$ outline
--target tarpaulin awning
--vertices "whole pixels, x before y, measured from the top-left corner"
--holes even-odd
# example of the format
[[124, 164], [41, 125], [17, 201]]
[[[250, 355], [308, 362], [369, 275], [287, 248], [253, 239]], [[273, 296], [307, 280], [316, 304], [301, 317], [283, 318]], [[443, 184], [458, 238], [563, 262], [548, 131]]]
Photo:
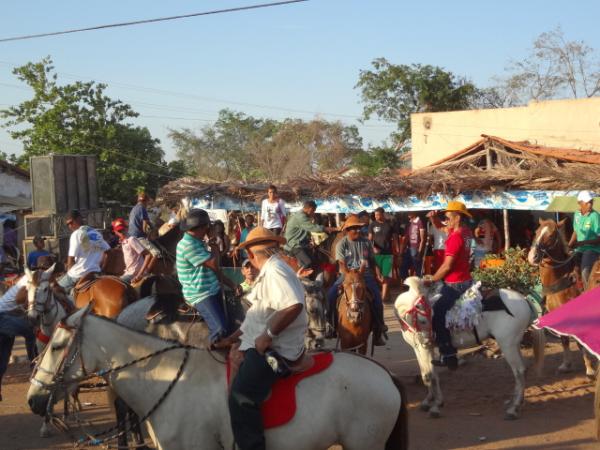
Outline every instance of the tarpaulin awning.
[[[424, 198], [414, 196], [377, 199], [355, 195], [313, 199], [317, 205], [317, 213], [357, 213], [364, 210], [372, 211], [379, 207], [383, 207], [388, 212], [424, 211], [444, 209], [450, 200], [457, 200], [463, 202], [470, 209], [497, 209], [542, 211], [546, 210], [556, 196], [563, 196], [574, 195], [569, 191], [500, 191], [496, 192], [467, 192], [454, 196], [440, 194], [430, 195]], [[242, 200], [232, 197], [220, 195], [189, 199], [191, 208], [260, 211], [260, 202]], [[293, 212], [301, 209], [302, 202], [287, 203], [288, 209]]]
[[[552, 199], [550, 204], [546, 210], [548, 212], [552, 212], [573, 213], [579, 210], [579, 207], [576, 196], [557, 196]], [[593, 198], [593, 209], [600, 212], [600, 197]]]
[[597, 357], [600, 358], [600, 287], [597, 287], [571, 300], [560, 307], [550, 312], [543, 316], [536, 322], [535, 326], [539, 328], [547, 328], [562, 336], [569, 336], [574, 338]]

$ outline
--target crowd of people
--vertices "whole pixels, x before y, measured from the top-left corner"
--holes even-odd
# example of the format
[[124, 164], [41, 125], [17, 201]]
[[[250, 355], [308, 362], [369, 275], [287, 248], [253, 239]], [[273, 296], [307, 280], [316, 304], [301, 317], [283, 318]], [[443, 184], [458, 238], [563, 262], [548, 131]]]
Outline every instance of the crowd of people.
[[[199, 312], [208, 328], [210, 345], [217, 349], [229, 349], [238, 371], [231, 388], [229, 403], [234, 434], [240, 448], [265, 448], [259, 407], [278, 376], [265, 358], [266, 351], [273, 352], [286, 365], [292, 366], [303, 357], [307, 320], [304, 312], [304, 291], [300, 279], [325, 269], [316, 256], [314, 239], [320, 235], [341, 233], [330, 252], [338, 267], [337, 276], [326, 293], [329, 322], [336, 326], [336, 306], [344, 276], [351, 271], [360, 272], [371, 297], [374, 345], [384, 345], [387, 328], [383, 316], [383, 302], [389, 301], [391, 279], [417, 275], [427, 284], [442, 282], [441, 298], [434, 304], [433, 327], [441, 358], [433, 363], [453, 369], [457, 367], [456, 353], [445, 325], [445, 315], [472, 283], [471, 272], [487, 254], [500, 252], [503, 247], [501, 232], [491, 219], [481, 212], [477, 217], [460, 202], [451, 201], [443, 211], [432, 211], [423, 216], [411, 211], [406, 215], [390, 215], [379, 207], [371, 214], [365, 212], [337, 217], [316, 214], [317, 204], [307, 200], [300, 211], [288, 215], [285, 203], [278, 195], [276, 186], [270, 186], [258, 220], [253, 214], [231, 214], [227, 229], [222, 221], [212, 221], [206, 210], [192, 208], [185, 216], [166, 222], [169, 227], [178, 226], [183, 235], [176, 248], [175, 267], [185, 301]], [[147, 211], [148, 197], [140, 193], [127, 221], [119, 217], [112, 222], [112, 231], [123, 252], [125, 269], [121, 277], [127, 283], [137, 283], [151, 272], [162, 251], [148, 237], [152, 227]], [[56, 282], [68, 295], [80, 279], [91, 273], [102, 272], [110, 246], [99, 231], [84, 224], [80, 211], [70, 211], [64, 219], [71, 232], [65, 272]], [[592, 193], [582, 192], [578, 197], [580, 210], [574, 215], [573, 232], [567, 245], [575, 250], [584, 281], [600, 253], [600, 215], [594, 211]], [[23, 296], [26, 280], [23, 276], [0, 299], [0, 380], [5, 370], [15, 336], [25, 337], [30, 358], [35, 356], [33, 329], [19, 313], [19, 296]], [[241, 326], [235, 328], [226, 318], [223, 299], [224, 287], [238, 296], [245, 296], [251, 305]], [[27, 256], [27, 266], [32, 269], [46, 268], [53, 262], [42, 237], [35, 237], [35, 250]], [[230, 264], [240, 267], [244, 282], [238, 284], [226, 277], [221, 268]], [[288, 257], [296, 262], [298, 269], [292, 270]]]

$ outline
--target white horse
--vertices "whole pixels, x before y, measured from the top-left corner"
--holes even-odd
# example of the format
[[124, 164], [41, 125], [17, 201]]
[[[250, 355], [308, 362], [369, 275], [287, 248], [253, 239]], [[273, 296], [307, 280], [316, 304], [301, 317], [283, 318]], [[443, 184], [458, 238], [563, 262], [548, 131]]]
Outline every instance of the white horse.
[[[106, 319], [88, 314], [88, 308], [74, 313], [55, 332], [37, 371], [32, 378], [28, 396], [29, 405], [36, 414], [44, 413], [49, 402], [59, 399], [65, 388], [71, 389], [87, 374], [102, 372], [116, 393], [142, 417], [158, 405], [148, 419], [152, 437], [157, 448], [173, 450], [201, 447], [206, 450], [233, 448], [233, 436], [230, 424], [225, 366], [215, 359], [215, 355], [204, 349], [185, 348], [145, 333], [129, 329]], [[299, 450], [324, 449], [339, 443], [346, 449], [407, 449], [407, 421], [405, 399], [401, 397], [403, 387], [385, 369], [369, 359], [343, 353], [336, 353], [332, 364], [327, 370], [303, 380], [297, 391], [297, 412], [289, 423], [265, 431], [267, 448], [282, 450], [295, 449]], [[110, 370], [152, 354], [153, 356], [115, 371]]]
[[[409, 277], [404, 281], [410, 290], [400, 294], [395, 302], [395, 313], [402, 326], [403, 339], [415, 350], [423, 381], [428, 390], [427, 396], [421, 403], [421, 409], [429, 412], [430, 416], [435, 418], [440, 416], [440, 408], [444, 405], [438, 377], [431, 361], [434, 356], [434, 346], [432, 328], [432, 310], [427, 289], [418, 277]], [[475, 330], [480, 340], [491, 336], [496, 339], [515, 378], [515, 387], [513, 397], [506, 404], [505, 418], [509, 420], [518, 418], [524, 397], [525, 367], [520, 350], [521, 340], [531, 321], [531, 310], [525, 298], [513, 290], [499, 289], [500, 297], [510, 314], [503, 310], [483, 311]], [[536, 372], [540, 374], [543, 366], [544, 335], [542, 330], [533, 330], [535, 365]], [[471, 332], [453, 333], [452, 339], [455, 348], [470, 348], [478, 345], [475, 335]]]

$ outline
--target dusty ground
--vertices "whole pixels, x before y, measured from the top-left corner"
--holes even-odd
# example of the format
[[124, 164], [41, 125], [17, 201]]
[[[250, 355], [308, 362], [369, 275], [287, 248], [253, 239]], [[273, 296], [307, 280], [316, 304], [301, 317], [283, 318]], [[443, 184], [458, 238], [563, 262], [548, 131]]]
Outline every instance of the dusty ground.
[[[413, 354], [403, 341], [399, 329], [392, 316], [390, 307], [386, 307], [386, 317], [391, 329], [389, 346], [377, 350], [376, 357], [398, 375], [406, 385], [409, 397], [410, 429], [410, 449], [415, 450], [472, 449], [482, 450], [501, 449], [587, 450], [600, 448], [600, 444], [593, 440], [593, 384], [583, 376], [583, 365], [580, 356], [576, 354], [576, 372], [568, 375], [556, 375], [556, 369], [560, 363], [559, 346], [554, 340], [547, 344], [545, 376], [536, 380], [531, 373], [527, 378], [528, 386], [521, 419], [511, 422], [503, 420], [503, 403], [513, 388], [513, 378], [504, 359], [489, 359], [479, 355], [466, 357], [467, 363], [456, 372], [440, 371], [445, 400], [442, 419], [430, 419], [417, 408], [425, 389], [415, 381], [418, 370]], [[53, 437], [44, 439], [38, 437], [41, 418], [33, 415], [26, 404], [25, 397], [29, 385], [27, 363], [12, 364], [3, 384], [4, 401], [0, 403], [0, 450], [73, 448], [68, 436], [55, 433]], [[108, 412], [104, 395], [100, 393], [82, 394], [81, 401], [91, 403], [85, 410], [83, 416], [102, 427], [112, 419]], [[526, 358], [530, 361], [531, 351], [525, 351]], [[22, 344], [16, 353], [23, 355]]]

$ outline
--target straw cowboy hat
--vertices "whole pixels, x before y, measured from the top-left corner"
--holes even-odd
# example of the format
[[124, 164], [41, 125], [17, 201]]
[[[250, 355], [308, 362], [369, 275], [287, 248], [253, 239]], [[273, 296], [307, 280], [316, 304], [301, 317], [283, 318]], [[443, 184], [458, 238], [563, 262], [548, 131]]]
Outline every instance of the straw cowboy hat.
[[472, 214], [468, 211], [466, 207], [462, 202], [456, 201], [450, 201], [447, 206], [445, 210], [447, 212], [456, 212], [467, 216], [471, 218], [472, 218]]
[[242, 249], [246, 249], [251, 247], [256, 250], [267, 248], [286, 243], [287, 242], [285, 238], [274, 234], [264, 227], [256, 227], [248, 233], [246, 240], [238, 247]]
[[348, 217], [344, 224], [341, 230], [345, 230], [351, 227], [363, 227], [366, 223], [358, 217], [360, 216], [353, 214]]

